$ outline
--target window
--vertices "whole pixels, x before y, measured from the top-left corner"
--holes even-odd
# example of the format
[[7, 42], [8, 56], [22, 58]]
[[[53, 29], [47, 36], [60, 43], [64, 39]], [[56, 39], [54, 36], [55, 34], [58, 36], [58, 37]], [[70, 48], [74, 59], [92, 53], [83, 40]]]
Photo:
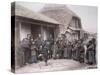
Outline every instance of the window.
[[71, 22], [70, 25], [72, 27], [77, 28], [81, 28], [80, 20], [78, 18], [74, 17], [73, 17]]

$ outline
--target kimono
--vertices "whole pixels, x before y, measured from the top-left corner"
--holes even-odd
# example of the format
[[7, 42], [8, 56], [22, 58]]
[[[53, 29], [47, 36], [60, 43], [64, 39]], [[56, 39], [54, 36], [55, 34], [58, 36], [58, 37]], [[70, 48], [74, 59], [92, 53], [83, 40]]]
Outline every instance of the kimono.
[[72, 47], [73, 46], [69, 45], [65, 47], [64, 50], [64, 58], [71, 59], [72, 57]]
[[24, 55], [25, 63], [29, 63], [31, 56], [31, 41], [29, 39], [25, 38], [21, 43], [21, 46], [24, 52]]
[[38, 53], [35, 45], [32, 45], [31, 48], [31, 63], [36, 63], [37, 61]]
[[52, 47], [53, 51], [53, 58], [56, 59], [57, 57], [58, 51], [58, 47], [55, 43]]
[[87, 63], [88, 64], [92, 65], [93, 64], [94, 64], [96, 59], [95, 56], [95, 51], [93, 43], [92, 45], [91, 43], [87, 49], [86, 55]]

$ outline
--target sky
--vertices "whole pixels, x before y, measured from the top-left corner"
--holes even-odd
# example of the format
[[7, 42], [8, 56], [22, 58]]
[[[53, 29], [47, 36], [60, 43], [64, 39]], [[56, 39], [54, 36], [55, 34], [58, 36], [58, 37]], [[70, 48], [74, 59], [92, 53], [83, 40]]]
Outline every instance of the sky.
[[81, 19], [81, 21], [83, 29], [84, 29], [89, 32], [97, 33], [97, 7], [91, 6], [84, 6], [72, 5], [68, 5], [68, 7], [78, 15]]
[[[85, 31], [93, 33], [97, 33], [97, 15], [98, 17], [97, 12], [97, 7], [93, 6], [85, 6], [73, 5], [69, 5], [65, 4], [68, 8], [77, 14], [81, 19], [82, 26]], [[36, 12], [40, 11], [44, 6], [46, 4], [42, 3], [38, 3], [28, 2], [30, 3], [26, 2], [17, 2], [17, 4], [21, 5], [28, 8], [29, 9]]]

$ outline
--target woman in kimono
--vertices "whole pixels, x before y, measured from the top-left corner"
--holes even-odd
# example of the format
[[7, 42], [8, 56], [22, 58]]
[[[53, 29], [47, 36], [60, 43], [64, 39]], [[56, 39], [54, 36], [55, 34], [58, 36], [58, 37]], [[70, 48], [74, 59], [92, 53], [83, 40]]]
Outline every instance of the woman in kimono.
[[95, 58], [96, 50], [95, 52], [96, 48], [95, 50], [95, 45], [93, 40], [89, 41], [89, 44], [87, 46], [87, 50], [86, 54], [87, 64], [90, 64], [91, 65], [96, 63], [96, 56]]

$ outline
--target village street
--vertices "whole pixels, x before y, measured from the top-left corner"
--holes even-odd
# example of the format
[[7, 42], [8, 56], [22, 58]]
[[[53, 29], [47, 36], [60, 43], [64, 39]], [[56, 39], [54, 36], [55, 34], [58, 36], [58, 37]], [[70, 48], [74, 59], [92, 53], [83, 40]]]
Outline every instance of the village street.
[[53, 71], [59, 71], [72, 70], [83, 69], [87, 69], [87, 67], [90, 67], [88, 65], [80, 63], [76, 61], [68, 59], [58, 59], [54, 60], [52, 59], [48, 61], [48, 66], [45, 66], [45, 63], [43, 61], [41, 62], [30, 64], [27, 65], [21, 68], [16, 70], [16, 73], [23, 73], [36, 72], [40, 72]]

